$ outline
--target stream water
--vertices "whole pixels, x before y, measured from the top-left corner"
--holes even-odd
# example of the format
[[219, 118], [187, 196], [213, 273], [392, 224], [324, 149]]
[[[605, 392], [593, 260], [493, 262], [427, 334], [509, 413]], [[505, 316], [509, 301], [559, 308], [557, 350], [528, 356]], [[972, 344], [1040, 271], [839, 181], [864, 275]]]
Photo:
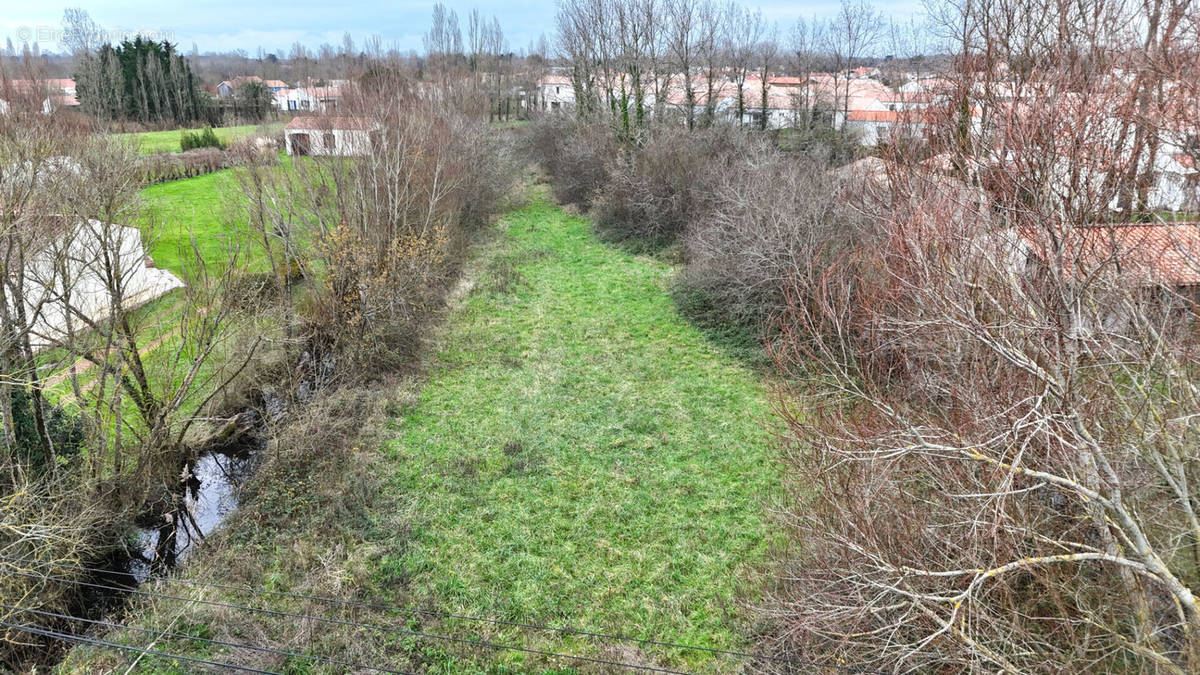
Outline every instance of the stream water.
[[[314, 358], [306, 350], [298, 365], [304, 375], [288, 398], [267, 390], [256, 392], [254, 405], [232, 416], [227, 427], [195, 452], [182, 466], [167, 500], [145, 505], [131, 541], [109, 553], [105, 560], [93, 563], [90, 584], [81, 585], [72, 615], [100, 619], [120, 610], [128, 598], [128, 592], [181, 564], [237, 510], [239, 491], [253, 476], [264, 457], [270, 433], [268, 422], [279, 422], [291, 408], [292, 402], [306, 403], [331, 382], [336, 363], [330, 356]], [[38, 657], [45, 663], [44, 650]]]
[[[232, 419], [236, 430], [227, 437], [213, 440], [182, 467], [173, 507], [164, 512], [146, 516], [136, 532], [136, 542], [129, 549], [128, 554], [110, 563], [111, 572], [124, 578], [126, 587], [146, 583], [158, 570], [167, 570], [181, 563], [238, 508], [238, 492], [257, 468], [267, 444], [268, 433], [267, 422], [280, 420], [289, 409], [288, 400], [269, 391], [261, 391], [258, 399], [259, 407], [243, 410]], [[297, 401], [306, 402], [330, 382], [336, 363], [332, 357], [313, 359], [307, 350], [302, 356], [300, 367], [307, 375], [300, 381], [294, 394]]]
[[137, 543], [130, 552], [125, 571], [139, 584], [148, 580], [155, 569], [161, 567], [172, 567], [179, 564], [238, 508], [237, 492], [239, 488], [251, 477], [258, 461], [260, 447], [244, 448], [203, 451], [194, 460], [186, 464], [181, 476], [181, 492], [176, 510], [164, 517], [161, 525], [140, 527], [137, 531]]

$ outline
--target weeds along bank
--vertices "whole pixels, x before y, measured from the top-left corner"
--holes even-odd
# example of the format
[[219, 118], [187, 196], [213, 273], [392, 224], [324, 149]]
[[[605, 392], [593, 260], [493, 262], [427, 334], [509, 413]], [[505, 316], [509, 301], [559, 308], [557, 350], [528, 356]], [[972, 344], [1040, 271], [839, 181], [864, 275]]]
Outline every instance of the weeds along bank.
[[[222, 231], [206, 232], [205, 246], [174, 233], [180, 247], [168, 270], [156, 269], [152, 278], [183, 282], [164, 295], [146, 281], [145, 247], [153, 245], [154, 230], [124, 226], [154, 221], [156, 204], [143, 201], [134, 150], [116, 138], [65, 131], [41, 116], [13, 114], [0, 119], [0, 248], [4, 278], [0, 396], [4, 417], [1, 558], [4, 623], [76, 631], [84, 625], [13, 609], [36, 597], [40, 610], [69, 615], [102, 610], [79, 593], [78, 573], [60, 566], [52, 576], [43, 565], [95, 566], [124, 544], [133, 519], [178, 510], [180, 466], [229, 421], [225, 413], [262, 403], [264, 391], [293, 399], [292, 411], [273, 423], [284, 428], [325, 404], [316, 384], [328, 392], [400, 371], [410, 363], [457, 269], [472, 231], [487, 220], [507, 194], [512, 172], [503, 138], [435, 103], [382, 95], [371, 101], [379, 129], [375, 153], [365, 158], [314, 158], [292, 163], [252, 161], [232, 172], [237, 207]], [[2, 653], [7, 667], [23, 668], [55, 657], [59, 645], [8, 629]], [[201, 201], [190, 209], [216, 208]], [[147, 297], [163, 296], [142, 308]]]

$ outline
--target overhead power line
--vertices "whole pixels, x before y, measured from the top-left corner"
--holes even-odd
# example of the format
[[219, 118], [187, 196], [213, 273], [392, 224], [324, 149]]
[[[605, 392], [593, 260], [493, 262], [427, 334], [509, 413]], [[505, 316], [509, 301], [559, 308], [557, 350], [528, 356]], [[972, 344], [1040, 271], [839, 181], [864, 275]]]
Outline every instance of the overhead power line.
[[365, 665], [293, 651], [247, 644], [236, 643], [173, 632], [139, 627], [102, 620], [91, 619], [24, 607], [14, 606], [0, 603], [0, 608], [64, 620], [80, 622], [123, 630], [127, 630], [164, 637], [187, 640], [234, 649], [245, 649], [274, 655], [320, 662], [356, 669], [368, 670], [396, 675], [416, 675], [410, 672]]
[[[396, 606], [326, 597], [177, 578], [166, 576], [157, 579], [164, 582], [232, 591], [248, 594], [310, 601], [355, 608], [423, 615], [456, 620], [475, 622], [592, 638], [614, 642], [623, 642], [641, 645], [698, 652], [746, 660], [757, 660], [823, 668], [857, 673], [872, 672], [861, 668], [839, 664], [832, 664], [793, 658], [750, 653], [741, 651], [687, 644], [565, 627], [559, 627], [523, 622], [474, 616], [410, 606]], [[14, 558], [0, 554], [0, 559], [27, 564], [36, 564], [92, 573], [114, 574], [137, 579], [133, 573], [84, 567], [52, 562], [44, 562]]]
[[255, 673], [265, 675], [280, 675], [272, 671], [265, 670], [171, 653], [112, 642], [84, 636], [76, 635], [34, 627], [0, 621], [0, 627], [7, 628], [31, 634], [69, 642], [135, 652], [151, 656], [178, 659], [194, 663], [244, 672]]

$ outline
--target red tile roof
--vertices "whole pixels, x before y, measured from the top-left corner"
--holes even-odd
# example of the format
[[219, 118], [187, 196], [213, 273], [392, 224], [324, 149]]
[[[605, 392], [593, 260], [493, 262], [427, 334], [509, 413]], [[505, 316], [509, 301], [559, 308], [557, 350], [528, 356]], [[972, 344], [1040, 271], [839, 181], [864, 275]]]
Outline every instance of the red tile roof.
[[[1194, 223], [1177, 224], [1147, 224], [1081, 227], [1071, 231], [1064, 244], [1073, 259], [1083, 260], [1088, 271], [1106, 265], [1141, 284], [1164, 284], [1178, 287], [1200, 285], [1200, 224]], [[1021, 235], [1038, 253], [1043, 248], [1032, 235]]]
[[[75, 80], [67, 78], [62, 79], [47, 79], [41, 80], [15, 79], [8, 81], [13, 91], [20, 93], [27, 93], [36, 91], [43, 92], [52, 92], [63, 93], [68, 90], [73, 90], [77, 87]], [[0, 89], [4, 89], [4, 83], [0, 80]]]
[[853, 121], [876, 122], [897, 122], [899, 119], [899, 112], [891, 110], [855, 110], [853, 109], [849, 111], [848, 120]]
[[368, 118], [344, 116], [300, 116], [292, 119], [284, 128], [290, 130], [370, 130], [378, 127], [379, 123]]

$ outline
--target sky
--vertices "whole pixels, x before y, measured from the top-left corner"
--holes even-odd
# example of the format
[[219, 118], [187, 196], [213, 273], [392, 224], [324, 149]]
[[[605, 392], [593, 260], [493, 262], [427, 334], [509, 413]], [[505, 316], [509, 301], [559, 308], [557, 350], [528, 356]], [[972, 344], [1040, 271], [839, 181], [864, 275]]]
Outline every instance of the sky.
[[[201, 53], [240, 50], [253, 57], [260, 46], [267, 53], [286, 54], [297, 41], [313, 49], [324, 43], [339, 45], [348, 31], [359, 47], [370, 37], [379, 35], [385, 48], [396, 47], [402, 51], [422, 50], [422, 36], [428, 27], [434, 0], [394, 0], [382, 2], [366, 0], [215, 0], [184, 3], [165, 0], [99, 0], [62, 3], [4, 0], [5, 8], [0, 14], [0, 36], [9, 37], [18, 50], [24, 42], [37, 42], [42, 51], [62, 51], [59, 43], [63, 11], [67, 7], [83, 7], [100, 27], [114, 35], [146, 34], [157, 39], [167, 39], [189, 52], [194, 43]], [[465, 32], [467, 14], [476, 7], [484, 17], [497, 16], [513, 52], [526, 49], [544, 33], [552, 41], [554, 29], [555, 0], [446, 0], [445, 5], [457, 12]], [[797, 17], [830, 16], [837, 10], [838, 0], [742, 0], [745, 5], [760, 7], [766, 17], [789, 26]], [[920, 0], [876, 0], [873, 4], [885, 14], [905, 17], [919, 11]]]

